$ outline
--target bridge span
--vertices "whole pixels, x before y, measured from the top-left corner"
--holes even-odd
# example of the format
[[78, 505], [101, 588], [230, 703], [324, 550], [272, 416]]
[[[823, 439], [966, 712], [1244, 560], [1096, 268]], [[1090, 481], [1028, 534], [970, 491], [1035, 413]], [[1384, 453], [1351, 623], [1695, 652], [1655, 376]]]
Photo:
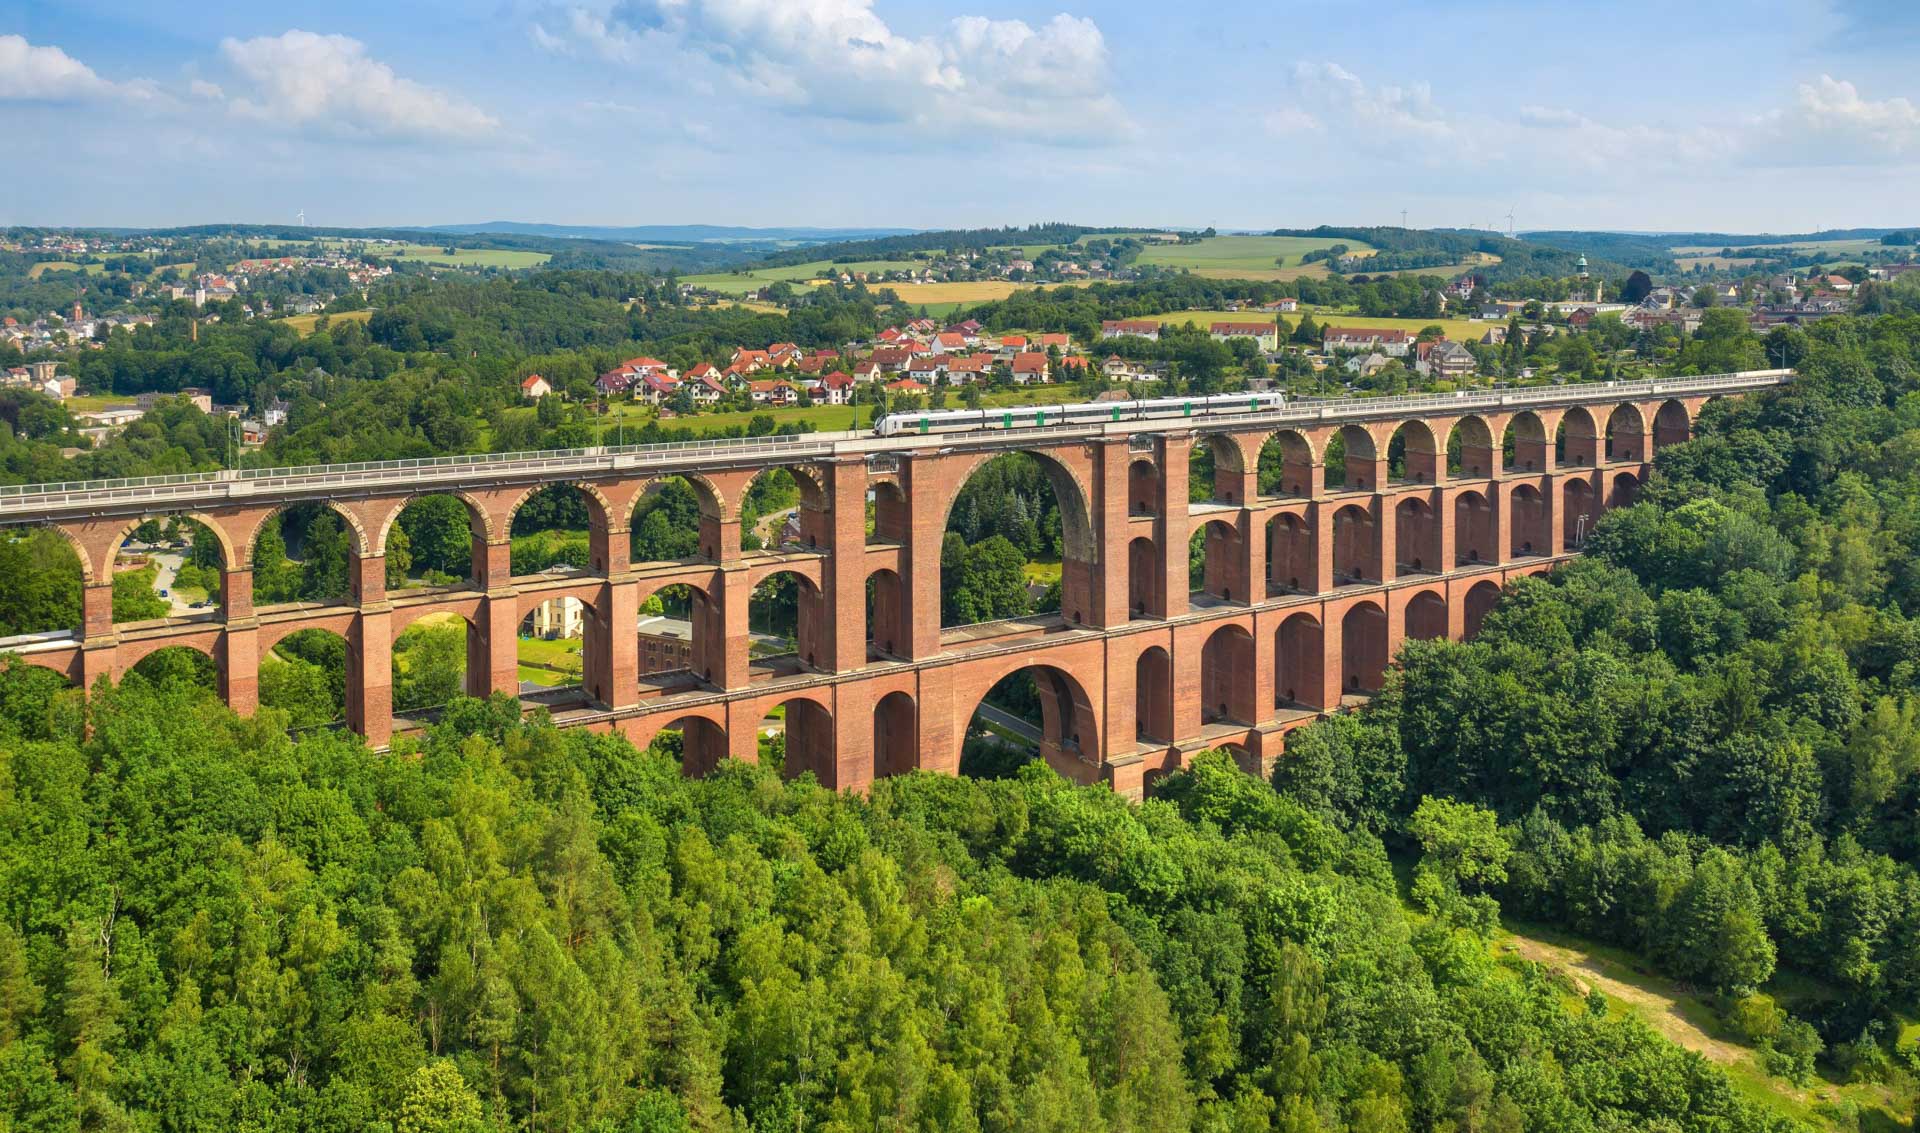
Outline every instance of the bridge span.
[[[1659, 380], [1296, 403], [1278, 411], [1201, 419], [1134, 421], [886, 438], [838, 433], [0, 487], [0, 525], [52, 527], [73, 545], [82, 563], [83, 621], [74, 630], [0, 645], [90, 688], [164, 647], [187, 646], [215, 659], [223, 698], [243, 714], [257, 708], [260, 657], [291, 632], [325, 628], [347, 641], [347, 724], [380, 748], [392, 740], [392, 641], [424, 615], [456, 615], [468, 625], [467, 692], [518, 692], [517, 628], [533, 608], [556, 597], [584, 603], [584, 679], [578, 698], [553, 707], [558, 723], [620, 731], [642, 745], [668, 727], [684, 734], [687, 770], [697, 774], [727, 755], [754, 758], [760, 721], [784, 706], [789, 768], [845, 790], [913, 767], [955, 771], [969, 719], [998, 680], [1030, 668], [1040, 694], [1043, 755], [1064, 774], [1132, 794], [1203, 749], [1231, 746], [1253, 767], [1271, 763], [1287, 731], [1376, 688], [1403, 639], [1471, 636], [1508, 578], [1548, 570], [1574, 553], [1600, 512], [1633, 500], [1657, 448], [1687, 439], [1705, 402], [1788, 382], [1791, 371], [1771, 370]], [[1006, 450], [1033, 454], [1059, 497], [1065, 547], [1059, 614], [943, 630], [940, 546], [952, 504], [972, 471]], [[223, 608], [216, 614], [114, 624], [111, 577], [125, 537], [145, 518], [190, 515], [221, 543]], [[350, 598], [339, 604], [254, 605], [251, 560], [256, 534], [285, 507], [318, 501], [340, 514], [351, 536]], [[411, 499], [444, 492], [468, 509], [473, 574], [455, 586], [388, 589], [385, 556], [394, 520]], [[515, 511], [533, 494], [556, 483], [577, 486], [590, 512], [590, 564], [577, 572], [514, 576], [509, 536]], [[642, 495], [677, 476], [700, 497], [699, 557], [681, 562], [632, 562], [629, 524]], [[677, 675], [642, 677], [636, 628], [642, 601], [672, 585], [691, 591], [692, 665]], [[802, 491], [797, 538], [767, 551], [741, 551], [741, 502], [754, 476], [772, 467], [790, 470]], [[775, 664], [751, 655], [747, 604], [757, 584], [790, 573], [799, 591], [798, 652]], [[1197, 444], [1212, 450], [1213, 497], [1190, 503], [1189, 456]], [[1189, 578], [1189, 539], [1205, 531], [1203, 576]]]

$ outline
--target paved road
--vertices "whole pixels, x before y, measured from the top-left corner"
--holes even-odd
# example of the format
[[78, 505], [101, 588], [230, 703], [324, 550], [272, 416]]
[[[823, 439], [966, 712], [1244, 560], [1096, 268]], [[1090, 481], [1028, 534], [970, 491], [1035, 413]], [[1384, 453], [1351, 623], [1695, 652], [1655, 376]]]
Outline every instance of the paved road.
[[1038, 727], [1026, 720], [1005, 711], [995, 706], [983, 702], [977, 712], [978, 716], [991, 723], [1038, 747], [1042, 740], [1042, 735]]

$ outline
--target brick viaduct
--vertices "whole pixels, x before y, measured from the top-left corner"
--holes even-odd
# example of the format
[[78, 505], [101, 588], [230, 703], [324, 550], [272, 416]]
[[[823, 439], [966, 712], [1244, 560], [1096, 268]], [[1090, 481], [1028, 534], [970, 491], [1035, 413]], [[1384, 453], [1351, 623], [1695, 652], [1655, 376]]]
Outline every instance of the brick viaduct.
[[[1632, 499], [1657, 448], [1686, 439], [1704, 402], [1786, 382], [1786, 370], [1640, 382], [1301, 403], [1263, 414], [883, 438], [846, 434], [233, 472], [0, 490], [0, 524], [52, 526], [70, 540], [83, 565], [84, 625], [4, 646], [87, 687], [166, 647], [187, 646], [215, 658], [224, 699], [243, 714], [256, 708], [260, 656], [292, 631], [320, 627], [346, 639], [348, 724], [379, 748], [392, 739], [392, 641], [424, 614], [456, 614], [468, 624], [468, 692], [517, 691], [516, 631], [526, 613], [549, 598], [575, 597], [587, 606], [582, 704], [555, 711], [556, 722], [620, 731], [642, 745], [667, 726], [681, 730], [692, 774], [728, 755], [753, 759], [762, 720], [783, 705], [790, 766], [844, 790], [914, 767], [956, 771], [967, 726], [982, 698], [1002, 677], [1032, 667], [1041, 698], [1043, 755], [1067, 776], [1132, 794], [1201, 750], [1229, 746], [1255, 767], [1278, 755], [1285, 732], [1377, 687], [1403, 639], [1471, 636], [1508, 578], [1546, 571], [1572, 554], [1598, 512]], [[942, 630], [940, 549], [950, 507], [972, 470], [1003, 451], [1027, 451], [1042, 463], [1060, 500], [1066, 550], [1060, 614]], [[179, 514], [201, 521], [222, 544], [224, 609], [211, 615], [115, 625], [111, 600], [113, 565], [125, 537], [144, 518]], [[342, 604], [254, 606], [250, 560], [256, 532], [285, 506], [321, 500], [344, 517], [352, 538], [351, 599]], [[470, 512], [473, 576], [459, 586], [388, 591], [383, 557], [394, 519], [412, 498], [456, 494]], [[512, 575], [508, 534], [516, 507], [556, 482], [578, 486], [591, 512], [591, 566], [568, 574]], [[699, 560], [631, 563], [628, 523], [643, 492], [678, 475], [701, 497]], [[641, 602], [669, 585], [691, 587], [694, 666], [679, 679], [640, 678], [635, 627]], [[771, 551], [741, 551], [740, 503], [754, 475], [787, 467], [802, 487], [800, 539]], [[798, 654], [776, 665], [750, 657], [747, 618], [753, 588], [782, 571], [799, 577]], [[1213, 499], [1189, 503], [1189, 453], [1210, 445], [1215, 469]], [[1189, 538], [1205, 531], [1205, 570], [1189, 581]]]

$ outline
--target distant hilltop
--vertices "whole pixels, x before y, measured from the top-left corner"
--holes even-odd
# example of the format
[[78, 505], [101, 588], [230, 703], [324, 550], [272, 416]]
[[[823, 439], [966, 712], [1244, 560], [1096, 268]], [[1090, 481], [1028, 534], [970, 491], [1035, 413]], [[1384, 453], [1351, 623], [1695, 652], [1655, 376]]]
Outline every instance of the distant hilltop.
[[491, 221], [482, 223], [433, 225], [414, 230], [458, 234], [506, 234], [540, 236], [552, 238], [674, 243], [749, 242], [783, 241], [833, 242], [912, 234], [921, 230], [905, 228], [756, 227], [688, 224], [682, 225], [588, 226], [505, 221]]

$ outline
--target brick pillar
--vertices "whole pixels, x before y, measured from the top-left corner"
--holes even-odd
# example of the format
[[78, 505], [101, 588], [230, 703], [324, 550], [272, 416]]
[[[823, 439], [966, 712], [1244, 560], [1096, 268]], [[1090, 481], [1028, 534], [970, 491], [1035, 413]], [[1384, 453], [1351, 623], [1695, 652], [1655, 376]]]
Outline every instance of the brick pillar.
[[716, 666], [711, 680], [722, 688], [730, 690], [744, 689], [749, 685], [750, 644], [749, 611], [752, 589], [746, 568], [736, 565], [720, 571], [717, 593], [719, 620], [723, 630], [724, 645], [719, 653], [723, 663]]
[[936, 655], [940, 649], [941, 596], [940, 581], [940, 553], [948, 503], [961, 484], [940, 484], [940, 458], [927, 454], [914, 454], [902, 460], [903, 489], [909, 521], [906, 561], [904, 616], [909, 626], [901, 652], [910, 660], [922, 660]]
[[391, 611], [384, 606], [361, 610], [347, 643], [347, 720], [349, 727], [363, 736], [371, 747], [384, 747], [390, 742], [392, 722], [391, 708], [392, 690]]
[[1486, 495], [1488, 500], [1490, 537], [1492, 544], [1490, 560], [1495, 563], [1506, 563], [1511, 556], [1510, 539], [1508, 529], [1506, 486], [1504, 482], [1496, 481], [1488, 485]]
[[1271, 719], [1275, 712], [1275, 680], [1278, 664], [1275, 636], [1278, 621], [1256, 616], [1252, 626], [1253, 695], [1254, 723]]
[[1248, 585], [1246, 600], [1251, 603], [1262, 601], [1267, 597], [1268, 566], [1267, 561], [1267, 530], [1264, 523], [1265, 515], [1244, 509], [1240, 519], [1245, 556], [1245, 579]]
[[363, 606], [379, 604], [386, 602], [385, 565], [385, 556], [363, 555], [356, 551], [349, 551], [349, 594], [355, 604]]
[[252, 716], [258, 706], [258, 676], [259, 666], [257, 622], [250, 618], [240, 622], [229, 621], [221, 637], [220, 650], [221, 699], [236, 713], [243, 716]]
[[1564, 503], [1561, 497], [1561, 487], [1558, 477], [1549, 475], [1542, 478], [1543, 485], [1542, 490], [1546, 530], [1545, 554], [1558, 555], [1564, 548], [1563, 516]]
[[750, 763], [758, 763], [759, 729], [765, 717], [759, 709], [750, 709], [741, 702], [732, 702], [726, 706], [728, 755], [732, 758]]
[[868, 685], [842, 685], [834, 691], [833, 725], [834, 757], [831, 786], [841, 791], [866, 791], [873, 782], [876, 758], [874, 746], [876, 697]]
[[609, 708], [628, 708], [638, 703], [638, 653], [637, 630], [639, 583], [629, 577], [612, 579], [604, 586], [587, 622], [583, 650], [588, 668], [585, 675], [589, 695], [597, 702]]
[[1437, 535], [1436, 553], [1438, 558], [1435, 568], [1442, 572], [1450, 572], [1456, 569], [1455, 493], [1445, 489], [1436, 489], [1432, 494], [1432, 506]]
[[249, 568], [227, 568], [222, 570], [221, 597], [222, 617], [229, 624], [254, 618], [253, 585], [253, 571]]
[[1309, 593], [1322, 594], [1333, 589], [1334, 542], [1335, 538], [1334, 513], [1339, 509], [1334, 505], [1316, 500], [1307, 506], [1314, 543], [1314, 556], [1310, 577], [1302, 580], [1303, 586]]
[[868, 476], [864, 459], [837, 462], [827, 467], [825, 491], [829, 500], [828, 531], [829, 554], [823, 574], [824, 635], [815, 665], [829, 672], [849, 672], [864, 667], [867, 657], [865, 530], [865, 500]]
[[473, 581], [477, 589], [490, 592], [507, 586], [512, 575], [510, 542], [504, 539], [497, 542], [476, 542], [472, 559]]
[[1376, 494], [1372, 504], [1376, 542], [1375, 551], [1379, 581], [1386, 583], [1393, 581], [1397, 575], [1397, 509], [1384, 494]]
[[1192, 436], [1178, 437], [1169, 434], [1160, 436], [1161, 496], [1159, 504], [1160, 591], [1164, 597], [1165, 615], [1170, 618], [1186, 614], [1189, 608], [1188, 596], [1193, 585], [1188, 577], [1188, 544], [1191, 534], [1188, 464], [1193, 440]]
[[497, 692], [517, 696], [519, 687], [517, 648], [517, 632], [520, 619], [517, 604], [518, 593], [513, 588], [504, 586], [487, 592], [469, 637], [468, 660], [468, 686], [471, 691], [484, 695]]
[[1129, 475], [1132, 459], [1127, 440], [1113, 439], [1097, 444], [1093, 454], [1093, 496], [1090, 506], [1093, 533], [1099, 556], [1099, 568], [1095, 572], [1084, 619], [1089, 626], [1104, 628], [1125, 624], [1130, 618], [1129, 591], [1130, 552]]
[[1316, 706], [1329, 712], [1339, 706], [1343, 692], [1342, 676], [1344, 669], [1344, 626], [1341, 619], [1333, 615], [1332, 608], [1324, 603], [1319, 612], [1322, 628], [1321, 636], [1323, 652], [1321, 671], [1321, 685]]
[[83, 621], [81, 629], [82, 643], [80, 670], [83, 688], [90, 690], [102, 675], [113, 681], [117, 676], [117, 636], [113, 621], [111, 575], [106, 583], [86, 584], [83, 588]]
[[[955, 670], [954, 666], [938, 666], [920, 671], [917, 701], [920, 725], [920, 769], [950, 774], [958, 774], [960, 750], [968, 717], [955, 717], [961, 709], [956, 706], [953, 684]], [[971, 712], [970, 703], [965, 710]]]

